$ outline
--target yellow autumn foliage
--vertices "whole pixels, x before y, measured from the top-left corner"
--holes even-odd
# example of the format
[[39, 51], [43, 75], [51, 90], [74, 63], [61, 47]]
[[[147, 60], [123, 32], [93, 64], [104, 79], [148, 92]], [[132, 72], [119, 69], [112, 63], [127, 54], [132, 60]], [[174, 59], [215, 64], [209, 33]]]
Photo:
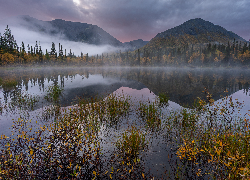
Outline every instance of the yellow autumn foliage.
[[15, 60], [14, 55], [7, 52], [8, 53], [0, 54], [0, 61], [2, 65], [13, 64], [14, 64]]

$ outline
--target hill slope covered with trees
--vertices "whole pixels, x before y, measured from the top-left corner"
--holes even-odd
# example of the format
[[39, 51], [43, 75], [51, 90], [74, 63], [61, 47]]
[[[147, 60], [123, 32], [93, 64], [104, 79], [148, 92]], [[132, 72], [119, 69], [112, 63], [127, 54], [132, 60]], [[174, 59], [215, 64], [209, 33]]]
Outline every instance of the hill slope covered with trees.
[[143, 47], [137, 50], [139, 51], [136, 53], [141, 55], [137, 57], [137, 64], [139, 64], [138, 60], [140, 60], [140, 64], [148, 64], [161, 65], [174, 64], [176, 65], [181, 64], [196, 65], [200, 66], [204, 65], [207, 66], [216, 65], [214, 66], [223, 65], [236, 65], [249, 64], [250, 55], [249, 51], [250, 51], [249, 43], [245, 40], [236, 34], [210, 22], [199, 18], [189, 20], [182, 24], [166, 31], [159, 33], [153, 38]]
[[[148, 43], [141, 40], [133, 41], [127, 44], [133, 45], [133, 49], [125, 52], [123, 51], [111, 53], [104, 53], [91, 57], [82, 53], [77, 58], [72, 52], [67, 50], [68, 54], [65, 52], [59, 42], [59, 49], [56, 53], [55, 45], [52, 41], [52, 48], [45, 52], [42, 52], [40, 43], [38, 47], [37, 41], [35, 46], [25, 46], [23, 42], [19, 48], [14, 40], [14, 36], [11, 35], [11, 31], [7, 26], [0, 42], [0, 65], [17, 64], [33, 64], [37, 63], [42, 64], [62, 64], [62, 63], [82, 65], [89, 65], [134, 66], [199, 66], [197, 67], [206, 66], [214, 67], [223, 66], [227, 66], [231, 67], [238, 66], [250, 67], [250, 44], [242, 38], [234, 33], [227, 30], [221, 27], [204, 20], [197, 18], [188, 21], [179, 26], [176, 27], [158, 34]], [[71, 31], [72, 27], [64, 24], [71, 24], [73, 23], [61, 20], [50, 21], [55, 24], [47, 29], [42, 24], [30, 23], [35, 27], [43, 31], [56, 34], [64, 33], [63, 28], [75, 41], [79, 41], [80, 34], [78, 38], [75, 32], [80, 32], [81, 26], [89, 26], [86, 24], [80, 23], [76, 23], [74, 27], [79, 26], [79, 31], [76, 27]], [[86, 35], [86, 38], [91, 39], [92, 35]], [[95, 43], [102, 43], [97, 38]], [[140, 48], [138, 47], [145, 43], [145, 46]], [[62, 28], [54, 28], [57, 26], [62, 26]], [[133, 50], [136, 46], [140, 49]]]

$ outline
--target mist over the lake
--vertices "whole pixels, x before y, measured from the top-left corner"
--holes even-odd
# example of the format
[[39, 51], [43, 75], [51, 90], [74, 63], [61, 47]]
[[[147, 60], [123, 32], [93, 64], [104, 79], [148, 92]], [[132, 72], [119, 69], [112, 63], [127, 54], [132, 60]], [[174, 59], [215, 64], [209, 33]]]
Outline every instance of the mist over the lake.
[[59, 50], [59, 42], [62, 47], [64, 53], [66, 48], [66, 55], [70, 52], [70, 48], [72, 53], [73, 54], [80, 57], [81, 53], [91, 55], [89, 56], [105, 53], [113, 52], [117, 52], [123, 48], [119, 47], [115, 47], [107, 44], [99, 45], [90, 44], [82, 42], [76, 42], [68, 40], [63, 33], [58, 33], [51, 35], [43, 32], [36, 27], [41, 26], [48, 31], [55, 31], [55, 28], [51, 26], [48, 22], [42, 21], [38, 25], [39, 21], [34, 22], [37, 24], [24, 20], [21, 15], [20, 17], [14, 17], [5, 19], [0, 21], [0, 33], [3, 35], [7, 25], [11, 30], [11, 32], [20, 48], [23, 41], [27, 52], [28, 50], [27, 46], [31, 47], [35, 47], [37, 40], [37, 45], [40, 46], [45, 55], [46, 49], [49, 53], [52, 46], [52, 42], [55, 42], [55, 46], [57, 53]]

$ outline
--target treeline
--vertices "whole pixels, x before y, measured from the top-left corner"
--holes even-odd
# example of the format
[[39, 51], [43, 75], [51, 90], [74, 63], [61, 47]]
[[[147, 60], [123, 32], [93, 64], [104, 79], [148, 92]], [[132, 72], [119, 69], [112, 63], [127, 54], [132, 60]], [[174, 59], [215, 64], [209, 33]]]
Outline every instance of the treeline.
[[250, 64], [250, 43], [244, 42], [239, 42], [234, 40], [233, 42], [229, 42], [225, 45], [220, 43], [210, 43], [184, 44], [176, 46], [174, 43], [171, 43], [171, 46], [167, 46], [163, 43], [161, 38], [154, 40], [154, 42], [149, 44], [142, 48], [137, 50], [138, 57], [137, 58], [137, 63], [141, 65], [158, 65], [162, 66], [171, 65], [182, 65], [205, 66], [242, 66], [240, 65], [249, 66]]
[[74, 61], [72, 62], [88, 61], [88, 54], [84, 56], [81, 52], [81, 57], [77, 57], [70, 51], [66, 56], [66, 48], [64, 52], [62, 48], [62, 46], [59, 42], [59, 49], [57, 53], [56, 50], [54, 42], [52, 42], [52, 46], [50, 52], [46, 51], [47, 52], [43, 52], [41, 47], [40, 42], [35, 44], [34, 46], [30, 46], [29, 43], [26, 48], [23, 41], [20, 47], [19, 47], [14, 39], [14, 37], [11, 33], [10, 29], [7, 24], [5, 31], [1, 37], [1, 32], [0, 35], [0, 65], [5, 66], [3, 65], [22, 64], [40, 64], [47, 63], [51, 64], [56, 63], [69, 62]]
[[31, 65], [36, 64], [47, 64], [49, 65], [58, 64], [79, 65], [84, 66], [100, 66], [104, 65], [111, 66], [172, 66], [170, 65], [179, 66], [187, 65], [190, 66], [246, 66], [250, 66], [250, 44], [246, 42], [239, 42], [237, 41], [229, 42], [225, 45], [219, 43], [195, 44], [196, 45], [188, 44], [165, 46], [161, 38], [154, 40], [154, 43], [147, 45], [137, 50], [133, 51], [111, 53], [100, 54], [102, 55], [91, 56], [81, 53], [80, 57], [73, 54], [70, 49], [68, 55], [65, 48], [64, 51], [62, 45], [59, 43], [58, 53], [55, 47], [56, 46], [53, 42], [50, 51], [43, 52], [40, 43], [37, 43], [33, 46], [28, 45], [26, 48], [23, 42], [19, 48], [9, 27], [7, 26], [4, 33], [0, 40], [0, 66], [19, 64], [27, 64]]
[[19, 64], [26, 65], [24, 64], [30, 65], [39, 64], [56, 65], [58, 64], [90, 66], [95, 65], [95, 66], [108, 65], [119, 65], [124, 64], [119, 61], [119, 54], [113, 53], [115, 54], [107, 54], [109, 53], [93, 56], [89, 56], [88, 53], [86, 54], [81, 53], [80, 57], [75, 55], [71, 52], [71, 48], [68, 54], [65, 48], [64, 51], [62, 46], [59, 42], [59, 45], [58, 51], [57, 52], [54, 41], [49, 52], [46, 48], [46, 52], [43, 52], [40, 43], [36, 42], [34, 46], [27, 45], [26, 47], [23, 41], [20, 47], [19, 47], [14, 39], [14, 37], [11, 33], [11, 29], [7, 26], [3, 35], [0, 34], [0, 66], [11, 65], [21, 65]]
[[226, 45], [218, 43], [196, 44], [187, 44], [179, 46], [166, 46], [159, 44], [154, 44], [154, 46], [147, 45], [137, 50], [133, 51], [126, 52], [114, 53], [106, 57], [103, 64], [119, 65], [142, 66], [200, 66], [198, 67], [207, 66], [216, 66], [214, 67], [223, 66], [232, 66], [230, 67], [239, 66], [250, 66], [250, 43], [244, 42], [239, 42], [234, 40], [232, 43], [228, 42]]

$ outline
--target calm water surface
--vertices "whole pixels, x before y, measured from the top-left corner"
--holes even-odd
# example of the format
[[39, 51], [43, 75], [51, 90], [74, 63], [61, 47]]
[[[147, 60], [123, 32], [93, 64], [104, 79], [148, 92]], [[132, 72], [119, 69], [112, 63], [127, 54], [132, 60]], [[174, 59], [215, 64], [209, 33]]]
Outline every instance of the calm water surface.
[[[79, 97], [87, 99], [94, 98], [103, 98], [112, 93], [129, 95], [132, 103], [136, 107], [141, 100], [145, 103], [151, 103], [155, 101], [160, 92], [169, 94], [169, 104], [161, 110], [167, 115], [182, 108], [190, 107], [198, 96], [204, 100], [206, 96], [204, 89], [211, 93], [216, 103], [221, 103], [222, 97], [227, 95], [231, 96], [234, 102], [238, 101], [243, 103], [241, 107], [236, 112], [236, 116], [244, 116], [249, 118], [250, 102], [250, 71], [238, 69], [206, 69], [194, 68], [190, 69], [174, 68], [109, 68], [104, 68], [31, 68], [7, 70], [0, 71], [0, 77], [3, 79], [15, 79], [18, 83], [17, 88], [0, 88], [0, 98], [1, 106], [4, 107], [9, 103], [15, 100], [17, 93], [28, 94], [39, 98], [39, 102], [32, 111], [25, 111], [22, 116], [27, 116], [29, 119], [38, 120], [42, 117], [42, 109], [50, 105], [44, 98], [48, 87], [56, 84], [60, 86], [64, 89], [63, 96], [60, 100], [61, 106], [66, 107], [76, 104]], [[169, 162], [167, 154], [176, 147], [168, 144], [162, 137], [155, 134], [155, 138], [151, 138], [149, 149], [146, 154], [148, 158], [144, 161], [152, 171], [160, 176], [167, 168], [168, 170], [173, 162]], [[9, 134], [13, 119], [20, 117], [20, 110], [15, 107], [11, 111], [3, 108], [0, 118], [0, 134]], [[122, 132], [128, 124], [139, 122], [138, 118], [134, 115], [117, 126], [105, 132], [101, 132], [103, 137], [112, 137], [106, 139], [105, 148], [113, 148], [112, 143], [116, 133]], [[39, 123], [47, 123], [41, 120]]]

